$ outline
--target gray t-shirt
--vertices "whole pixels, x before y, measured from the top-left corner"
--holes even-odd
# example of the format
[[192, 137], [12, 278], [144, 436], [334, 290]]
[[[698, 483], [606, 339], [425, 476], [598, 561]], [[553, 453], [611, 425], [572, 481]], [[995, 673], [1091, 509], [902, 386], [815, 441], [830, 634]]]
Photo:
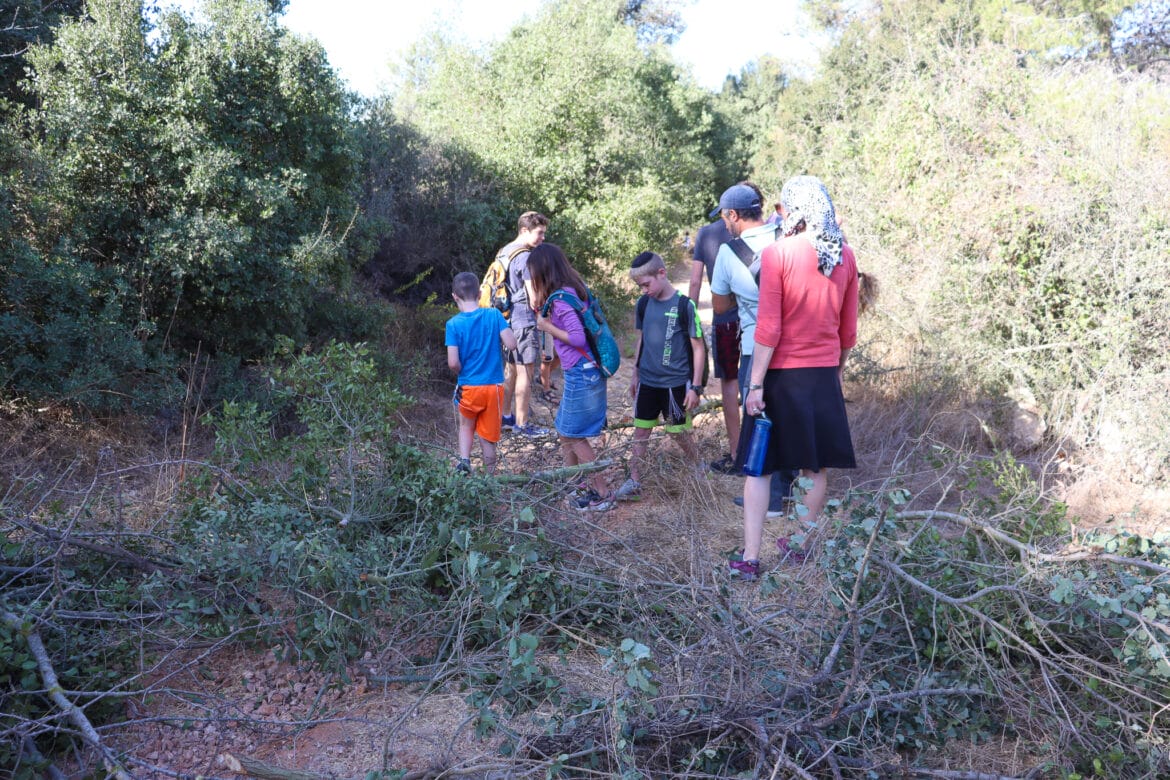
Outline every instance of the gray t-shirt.
[[635, 327], [642, 332], [642, 347], [638, 365], [639, 381], [649, 387], [670, 388], [686, 384], [693, 378], [687, 347], [687, 338], [702, 338], [702, 331], [697, 312], [692, 300], [690, 318], [691, 334], [683, 333], [679, 309], [682, 295], [676, 291], [672, 297], [663, 302], [644, 295], [645, 310], [641, 318], [636, 317]]
[[[530, 250], [519, 253], [509, 264], [508, 285], [511, 294], [513, 305], [510, 321], [513, 328], [522, 327], [534, 327], [536, 323], [535, 313], [529, 304], [524, 280], [532, 280], [527, 267]], [[517, 249], [527, 246], [523, 241], [513, 241], [501, 250], [507, 256]]]

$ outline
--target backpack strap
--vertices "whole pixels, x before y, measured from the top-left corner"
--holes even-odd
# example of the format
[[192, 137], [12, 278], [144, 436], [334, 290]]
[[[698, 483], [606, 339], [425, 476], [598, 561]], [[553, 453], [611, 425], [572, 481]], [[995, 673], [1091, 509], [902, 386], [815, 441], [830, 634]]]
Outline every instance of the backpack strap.
[[541, 313], [543, 317], [548, 317], [551, 309], [551, 305], [554, 300], [560, 300], [566, 303], [580, 315], [584, 312], [585, 306], [578, 297], [563, 290], [559, 289], [552, 292], [548, 297], [542, 307]]
[[727, 245], [736, 255], [744, 265], [750, 267], [753, 263], [755, 258], [755, 254], [744, 239], [737, 237], [726, 243]]
[[[694, 358], [694, 349], [691, 343], [693, 324], [692, 316], [696, 313], [697, 306], [692, 305], [694, 301], [684, 294], [680, 294], [680, 306], [679, 319], [686, 337], [685, 342], [688, 358], [688, 368], [691, 372], [687, 380], [690, 385], [693, 376]], [[701, 380], [700, 389], [706, 386], [708, 378], [707, 366], [705, 359]]]
[[[762, 252], [754, 252], [743, 238], [737, 236], [726, 244], [750, 271], [758, 288], [760, 271], [759, 258]], [[773, 225], [773, 234], [774, 240], [780, 236], [781, 229], [780, 225]]]
[[[644, 319], [645, 313], [647, 308], [649, 297], [647, 294], [643, 294], [638, 300], [636, 306], [636, 321]], [[642, 353], [643, 341], [639, 339], [637, 354], [635, 355], [634, 366], [636, 370], [640, 362], [640, 358]]]
[[529, 247], [523, 245], [505, 256], [502, 250], [496, 257], [496, 261], [499, 263], [504, 275], [503, 279], [503, 283], [508, 289], [511, 294], [515, 292], [510, 284], [510, 266], [512, 262], [519, 254], [532, 251]]

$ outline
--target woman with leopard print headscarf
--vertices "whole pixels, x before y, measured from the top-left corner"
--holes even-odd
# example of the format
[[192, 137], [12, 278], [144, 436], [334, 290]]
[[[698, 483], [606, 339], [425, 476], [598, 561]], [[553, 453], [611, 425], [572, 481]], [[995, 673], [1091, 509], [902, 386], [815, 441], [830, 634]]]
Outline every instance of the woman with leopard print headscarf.
[[[826, 503], [828, 468], [852, 468], [856, 465], [841, 386], [845, 363], [856, 342], [858, 303], [858, 271], [853, 252], [845, 242], [830, 197], [823, 183], [814, 176], [798, 176], [784, 183], [780, 198], [784, 237], [762, 252], [757, 327], [738, 460], [742, 467], [757, 417], [763, 411], [773, 424], [762, 476], [744, 479], [744, 549], [741, 560], [730, 563], [734, 574], [749, 579], [758, 574], [758, 562], [769, 492], [768, 475], [779, 469], [796, 469], [813, 483], [802, 498], [809, 511], [804, 520], [815, 524]], [[776, 540], [782, 554], [800, 561], [808, 549], [807, 539], [803, 551], [790, 549], [788, 538]]]

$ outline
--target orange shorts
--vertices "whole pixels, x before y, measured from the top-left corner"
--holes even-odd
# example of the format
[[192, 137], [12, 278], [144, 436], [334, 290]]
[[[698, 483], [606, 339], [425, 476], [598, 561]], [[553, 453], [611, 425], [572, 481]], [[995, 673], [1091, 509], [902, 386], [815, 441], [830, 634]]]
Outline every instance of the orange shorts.
[[462, 417], [476, 421], [476, 434], [486, 442], [497, 443], [501, 436], [501, 419], [504, 389], [501, 385], [456, 386], [454, 401]]

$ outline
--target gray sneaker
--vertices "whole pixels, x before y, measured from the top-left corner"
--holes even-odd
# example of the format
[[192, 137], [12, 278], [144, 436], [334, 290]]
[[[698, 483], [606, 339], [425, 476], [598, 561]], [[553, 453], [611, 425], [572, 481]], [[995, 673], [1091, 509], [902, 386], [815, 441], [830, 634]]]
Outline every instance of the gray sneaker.
[[623, 483], [614, 493], [614, 497], [618, 500], [637, 500], [641, 498], [641, 483], [631, 478], [627, 478]]
[[611, 509], [615, 506], [616, 502], [613, 492], [602, 496], [593, 489], [589, 489], [586, 493], [582, 494], [573, 501], [573, 506], [579, 511], [606, 511]]

